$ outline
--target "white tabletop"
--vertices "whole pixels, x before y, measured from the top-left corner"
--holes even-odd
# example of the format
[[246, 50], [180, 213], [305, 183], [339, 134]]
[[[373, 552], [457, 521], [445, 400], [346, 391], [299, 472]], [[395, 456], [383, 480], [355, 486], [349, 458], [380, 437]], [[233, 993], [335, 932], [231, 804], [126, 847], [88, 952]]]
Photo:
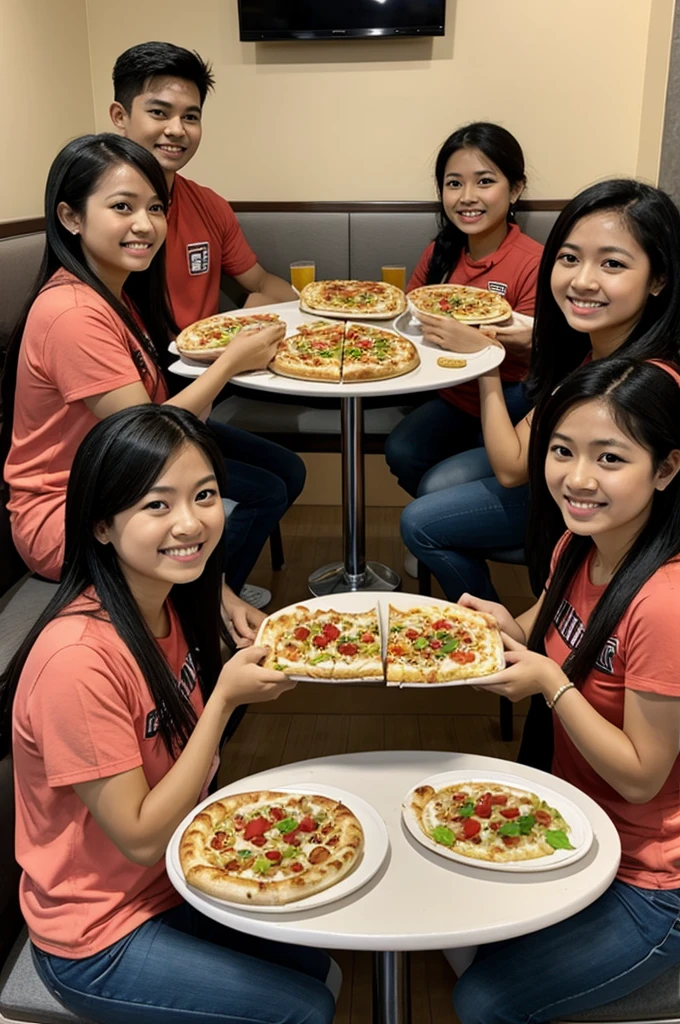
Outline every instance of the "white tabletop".
[[[545, 773], [511, 762], [477, 755], [419, 751], [384, 751], [338, 755], [285, 765], [238, 781], [220, 792], [314, 783], [332, 785], [360, 795], [377, 810], [387, 824], [391, 853], [374, 879], [354, 894], [318, 910], [294, 912], [276, 916], [211, 905], [199, 906], [206, 914], [231, 927], [259, 937], [313, 946], [359, 950], [404, 951], [471, 946], [522, 935], [558, 922], [586, 907], [605, 891], [616, 874], [620, 858], [620, 839], [610, 819], [594, 801], [566, 782]], [[459, 769], [470, 771], [505, 770], [564, 794], [587, 814], [596, 838], [587, 855], [572, 865], [535, 874], [504, 873], [452, 862], [426, 850], [409, 835], [402, 822], [400, 807], [405, 794], [419, 781], [435, 773]]]
[[[468, 364], [462, 369], [445, 369], [437, 365], [437, 357], [458, 355], [421, 340], [416, 333], [413, 337], [422, 362], [416, 369], [402, 376], [379, 381], [347, 384], [295, 380], [268, 372], [236, 375], [232, 382], [251, 389], [305, 397], [359, 397], [392, 396], [420, 391], [435, 390], [469, 381], [498, 366], [504, 358], [504, 352], [500, 347], [491, 345], [478, 352], [459, 354]], [[300, 324], [320, 319], [301, 312], [296, 301], [243, 310], [244, 313], [276, 312], [286, 322], [289, 334], [294, 333]], [[205, 365], [191, 364], [178, 359], [168, 369], [179, 376], [195, 378], [205, 371]], [[383, 321], [363, 321], [387, 329], [394, 329], [395, 320]]]

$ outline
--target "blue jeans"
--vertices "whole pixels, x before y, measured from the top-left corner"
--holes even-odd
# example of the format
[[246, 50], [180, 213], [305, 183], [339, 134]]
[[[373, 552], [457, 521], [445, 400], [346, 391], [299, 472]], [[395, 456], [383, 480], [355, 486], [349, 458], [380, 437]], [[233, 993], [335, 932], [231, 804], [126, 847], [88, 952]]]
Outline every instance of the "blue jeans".
[[228, 521], [225, 533], [223, 564], [226, 582], [236, 593], [240, 591], [268, 538], [287, 510], [301, 493], [305, 482], [306, 471], [302, 459], [295, 453], [284, 447], [232, 426], [209, 418], [208, 423], [224, 457], [227, 476], [226, 497], [238, 502]]
[[59, 1001], [74, 1013], [104, 1024], [297, 1024], [330, 1024], [336, 1011], [333, 996], [324, 983], [331, 960], [323, 951], [262, 940], [222, 927], [184, 903], [153, 918], [100, 953], [78, 960], [57, 957], [32, 947], [34, 962], [43, 981]]
[[605, 1005], [644, 986], [680, 962], [680, 890], [645, 890], [616, 880], [598, 900], [579, 913], [560, 923], [523, 937], [481, 947], [473, 964], [457, 982], [454, 992], [455, 1010], [462, 1024], [541, 1024]]

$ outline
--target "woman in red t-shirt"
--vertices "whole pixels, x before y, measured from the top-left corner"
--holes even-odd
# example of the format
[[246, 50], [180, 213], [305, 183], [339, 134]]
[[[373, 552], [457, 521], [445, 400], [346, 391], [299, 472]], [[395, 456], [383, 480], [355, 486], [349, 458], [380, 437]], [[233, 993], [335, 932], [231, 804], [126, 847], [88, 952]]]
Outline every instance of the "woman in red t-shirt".
[[219, 641], [221, 554], [225, 468], [220, 452], [207, 427], [185, 409], [147, 404], [116, 413], [95, 426], [79, 447], [69, 479], [66, 508], [66, 556], [61, 585], [0, 680], [0, 746], [7, 753], [10, 733], [16, 783], [16, 853], [21, 869], [20, 902], [29, 930], [35, 966], [47, 986], [78, 1018], [117, 1024], [188, 1020], [201, 1024], [331, 1024], [335, 1008], [329, 985], [338, 985], [339, 971], [325, 952], [258, 940], [218, 925], [185, 903], [167, 877], [164, 854], [174, 830], [204, 796], [215, 772], [219, 741], [235, 707], [274, 699], [294, 685], [284, 675], [259, 666], [267, 649], [249, 647], [222, 664]]
[[537, 427], [531, 470], [533, 532], [549, 534], [558, 519], [567, 530], [555, 549], [549, 583], [535, 606], [515, 620], [503, 606], [464, 595], [463, 605], [493, 614], [504, 634], [507, 666], [487, 688], [514, 701], [539, 693], [553, 711], [555, 742], [553, 772], [588, 793], [611, 817], [621, 838], [622, 858], [616, 879], [602, 897], [572, 918], [528, 936], [483, 948], [455, 988], [455, 1006], [462, 1024], [539, 1024], [583, 1012], [629, 994], [680, 962], [680, 757], [680, 648], [677, 643], [680, 581], [680, 373], [668, 365], [615, 357], [581, 367], [565, 380], [543, 407]]
[[[474, 122], [455, 131], [442, 145], [435, 163], [435, 178], [440, 201], [440, 233], [424, 252], [407, 286], [407, 292], [421, 285], [448, 282], [488, 289], [504, 295], [516, 313], [533, 315], [542, 245], [521, 232], [515, 221], [515, 207], [526, 185], [524, 157], [518, 141], [505, 129], [489, 122]], [[444, 390], [412, 412], [388, 437], [385, 450], [388, 466], [411, 496], [449, 487], [446, 460], [460, 452], [477, 446], [481, 427], [478, 389], [475, 381]], [[511, 326], [496, 331], [508, 352], [501, 370], [506, 401], [515, 421], [528, 411], [521, 382], [527, 374], [531, 340], [531, 322], [517, 318]], [[475, 327], [427, 316], [422, 318], [424, 339], [456, 352], [477, 351], [490, 343]]]

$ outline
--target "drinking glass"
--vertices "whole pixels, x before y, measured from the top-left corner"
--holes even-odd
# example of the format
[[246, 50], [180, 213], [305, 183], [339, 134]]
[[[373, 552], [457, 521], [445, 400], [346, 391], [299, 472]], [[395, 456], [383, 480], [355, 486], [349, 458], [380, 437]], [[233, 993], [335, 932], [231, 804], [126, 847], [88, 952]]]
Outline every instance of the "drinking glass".
[[315, 280], [315, 265], [314, 261], [306, 260], [291, 262], [290, 267], [290, 279], [292, 287], [299, 292], [308, 284]]
[[391, 284], [404, 291], [405, 287], [405, 273], [406, 269], [404, 265], [383, 265], [381, 269], [382, 281]]

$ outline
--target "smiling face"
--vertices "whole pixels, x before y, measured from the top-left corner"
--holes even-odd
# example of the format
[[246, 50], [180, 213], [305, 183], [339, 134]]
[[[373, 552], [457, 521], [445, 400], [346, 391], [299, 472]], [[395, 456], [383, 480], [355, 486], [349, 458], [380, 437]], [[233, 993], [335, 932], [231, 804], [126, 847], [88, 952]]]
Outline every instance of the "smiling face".
[[659, 295], [664, 283], [652, 277], [649, 258], [626, 226], [619, 211], [604, 211], [591, 214], [578, 221], [558, 251], [551, 278], [553, 296], [569, 325], [577, 331], [589, 333], [597, 357], [611, 354], [625, 341], [642, 316], [650, 295]]
[[589, 399], [572, 407], [558, 424], [551, 438], [545, 464], [546, 482], [551, 495], [559, 507], [567, 529], [581, 536], [591, 536], [601, 550], [607, 548], [615, 564], [624, 555], [648, 520], [655, 492], [665, 489], [674, 477], [680, 462], [680, 452], [672, 452], [667, 460], [655, 470], [651, 453], [636, 442], [615, 423], [606, 399]]
[[57, 210], [60, 221], [69, 231], [80, 236], [82, 251], [88, 266], [117, 296], [130, 272], [146, 270], [166, 237], [166, 220], [162, 203], [149, 182], [135, 167], [125, 162], [112, 167], [102, 175], [86, 202], [84, 214], [75, 213], [66, 203], [60, 203]]
[[173, 77], [160, 77], [151, 80], [143, 93], [137, 95], [132, 102], [129, 114], [119, 102], [111, 103], [110, 116], [115, 126], [128, 138], [138, 143], [154, 155], [162, 167], [170, 187], [175, 173], [182, 169], [193, 157], [200, 143], [202, 130], [201, 119], [202, 113], [198, 87], [193, 82]]
[[496, 250], [507, 233], [507, 216], [510, 205], [518, 199], [523, 189], [523, 184], [511, 184], [497, 166], [477, 148], [462, 148], [453, 153], [447, 162], [443, 176], [442, 201], [446, 215], [451, 222], [468, 236], [471, 253], [477, 248], [484, 248], [485, 254]]
[[141, 603], [147, 604], [159, 595], [161, 604], [172, 585], [191, 582], [200, 576], [209, 557], [221, 540], [224, 526], [224, 512], [213, 469], [207, 458], [195, 445], [187, 444], [168, 462], [148, 493], [132, 507], [116, 515], [109, 524], [99, 524], [95, 531], [97, 540], [114, 546], [123, 573], [136, 599]]

